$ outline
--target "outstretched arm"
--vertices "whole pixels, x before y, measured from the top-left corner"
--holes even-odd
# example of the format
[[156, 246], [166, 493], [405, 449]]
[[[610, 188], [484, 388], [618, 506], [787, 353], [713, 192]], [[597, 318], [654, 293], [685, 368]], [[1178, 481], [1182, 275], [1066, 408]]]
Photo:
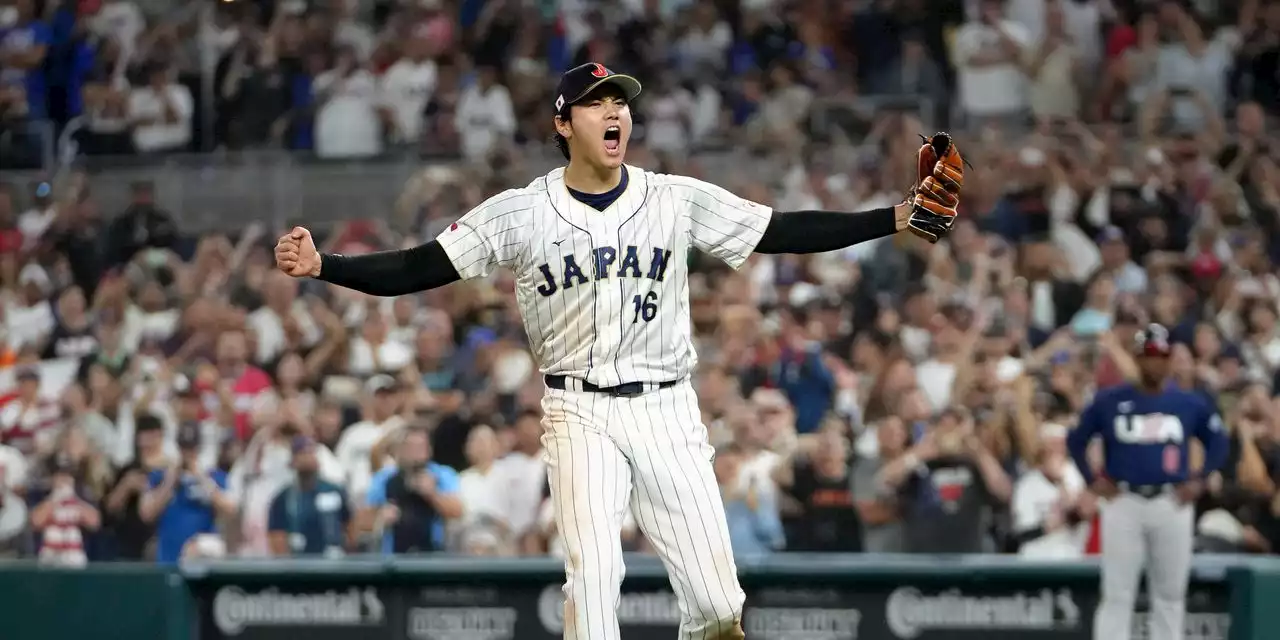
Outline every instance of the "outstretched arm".
[[837, 250], [868, 241], [888, 236], [905, 229], [912, 211], [911, 205], [903, 203], [896, 206], [853, 213], [826, 211], [815, 211], [773, 212], [764, 233], [755, 249], [757, 253], [772, 254], [793, 253], [798, 254], [819, 253]]
[[517, 263], [522, 249], [529, 243], [527, 218], [533, 196], [522, 190], [508, 190], [490, 198], [454, 222], [434, 240], [406, 249], [351, 256], [319, 253], [310, 232], [303, 227], [296, 227], [278, 240], [275, 251], [277, 268], [293, 277], [310, 277], [372, 295], [392, 297], [430, 290], [459, 280], [486, 276], [498, 267], [511, 267]]
[[321, 254], [317, 279], [368, 294], [380, 296], [400, 296], [437, 288], [462, 279], [438, 240], [433, 240], [407, 249], [378, 252], [356, 256], [348, 256], [340, 254]]

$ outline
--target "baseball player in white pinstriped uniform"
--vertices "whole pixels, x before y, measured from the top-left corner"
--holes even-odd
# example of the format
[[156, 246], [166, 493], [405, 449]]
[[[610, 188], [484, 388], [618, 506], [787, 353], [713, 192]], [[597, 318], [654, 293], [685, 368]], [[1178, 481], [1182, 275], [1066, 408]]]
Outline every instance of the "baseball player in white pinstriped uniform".
[[619, 533], [628, 508], [665, 565], [681, 609], [680, 638], [690, 640], [740, 639], [743, 599], [711, 460], [713, 455], [689, 378], [697, 360], [690, 331], [687, 254], [694, 246], [738, 269], [753, 252], [806, 253], [834, 250], [909, 228], [932, 242], [948, 232], [954, 211], [928, 210], [913, 198], [896, 207], [854, 214], [819, 211], [779, 213], [696, 179], [651, 173], [623, 163], [632, 125], [629, 103], [641, 92], [639, 81], [591, 62], [563, 75], [555, 97], [557, 143], [569, 163], [524, 187], [497, 194], [460, 218], [435, 240], [410, 249], [357, 256], [318, 254], [308, 230], [298, 227], [280, 238], [276, 251], [278, 268], [296, 277], [313, 277], [375, 295], [403, 295], [489, 274], [499, 266], [517, 274], [516, 293], [531, 349], [548, 386], [543, 402], [544, 446], [557, 525], [566, 545], [565, 639], [614, 640], [620, 637], [616, 611], [624, 569]]

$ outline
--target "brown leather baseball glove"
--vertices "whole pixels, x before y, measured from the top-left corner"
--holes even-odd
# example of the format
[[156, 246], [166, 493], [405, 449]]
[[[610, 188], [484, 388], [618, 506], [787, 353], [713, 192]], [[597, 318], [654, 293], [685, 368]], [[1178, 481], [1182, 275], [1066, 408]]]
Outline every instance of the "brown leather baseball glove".
[[940, 132], [929, 138], [922, 137], [923, 143], [918, 152], [917, 180], [908, 193], [907, 201], [913, 205], [913, 211], [908, 223], [909, 230], [933, 244], [947, 235], [954, 222], [961, 189], [963, 185], [964, 161], [950, 135]]

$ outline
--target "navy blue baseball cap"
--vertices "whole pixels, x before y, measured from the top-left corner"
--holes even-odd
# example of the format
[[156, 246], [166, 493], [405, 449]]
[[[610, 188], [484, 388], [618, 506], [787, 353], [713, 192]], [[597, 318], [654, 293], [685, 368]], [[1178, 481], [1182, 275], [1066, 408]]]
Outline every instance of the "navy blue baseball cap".
[[583, 99], [592, 91], [605, 84], [614, 84], [620, 88], [629, 101], [640, 95], [642, 88], [641, 83], [635, 78], [629, 75], [617, 73], [598, 63], [590, 62], [569, 70], [562, 75], [557, 87], [554, 107], [556, 115], [563, 116], [571, 105]]

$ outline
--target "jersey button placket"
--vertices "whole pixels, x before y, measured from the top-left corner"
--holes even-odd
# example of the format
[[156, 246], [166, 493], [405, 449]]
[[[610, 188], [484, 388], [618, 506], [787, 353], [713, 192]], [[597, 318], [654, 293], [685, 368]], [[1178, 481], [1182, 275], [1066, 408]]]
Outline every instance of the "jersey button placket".
[[616, 254], [616, 248], [612, 247], [611, 239], [616, 238], [616, 229], [611, 218], [615, 214], [608, 210], [601, 212], [591, 210], [589, 227], [592, 238], [592, 250], [587, 259], [591, 262], [591, 270], [595, 303], [595, 342], [592, 371], [601, 386], [614, 386], [623, 382], [615, 379], [614, 359], [617, 355], [617, 327], [620, 310], [618, 303], [617, 279], [613, 277], [611, 266], [607, 264], [608, 253], [612, 250]]

